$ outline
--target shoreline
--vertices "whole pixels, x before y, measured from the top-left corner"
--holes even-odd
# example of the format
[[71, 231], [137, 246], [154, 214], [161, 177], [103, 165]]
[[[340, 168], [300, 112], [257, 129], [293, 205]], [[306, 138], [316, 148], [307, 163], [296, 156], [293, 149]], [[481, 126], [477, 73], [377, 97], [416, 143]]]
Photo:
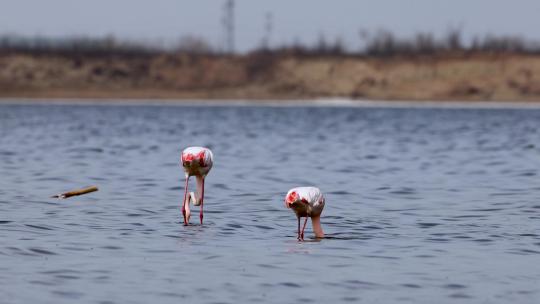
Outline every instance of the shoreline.
[[399, 100], [381, 100], [337, 98], [291, 99], [187, 99], [161, 98], [157, 99], [153, 98], [61, 98], [13, 97], [0, 97], [0, 105], [28, 105], [45, 106], [49, 105], [82, 106], [157, 106], [220, 107], [316, 107], [347, 108], [411, 108], [462, 109], [540, 109], [540, 102], [536, 101], [471, 101], [457, 100], [449, 101]]
[[305, 57], [288, 55], [263, 57], [249, 56], [230, 57], [190, 56], [183, 54], [158, 55], [151, 57], [105, 57], [35, 56], [24, 54], [0, 55], [0, 97], [26, 99], [34, 98], [54, 100], [89, 99], [98, 102], [110, 100], [130, 100], [137, 103], [141, 100], [177, 101], [186, 100], [198, 103], [211, 101], [221, 103], [221, 99], [254, 103], [274, 104], [289, 103], [314, 103], [318, 100], [349, 100], [377, 101], [377, 106], [383, 102], [393, 105], [411, 101], [419, 103], [455, 104], [455, 101], [503, 103], [513, 101], [527, 104], [540, 101], [540, 55], [530, 56], [511, 54], [497, 56], [489, 54], [408, 58], [359, 58], [334, 56], [320, 57]]

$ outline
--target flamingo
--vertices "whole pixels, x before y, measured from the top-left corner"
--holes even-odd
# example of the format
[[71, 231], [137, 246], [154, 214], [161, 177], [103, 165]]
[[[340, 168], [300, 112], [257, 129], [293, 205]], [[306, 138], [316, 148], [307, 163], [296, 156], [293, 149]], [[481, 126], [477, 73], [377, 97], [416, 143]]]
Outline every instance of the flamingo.
[[[289, 190], [285, 198], [285, 206], [292, 209], [296, 214], [298, 221], [298, 241], [304, 241], [304, 232], [307, 223], [308, 217], [311, 217], [313, 229], [316, 238], [323, 238], [324, 236], [320, 221], [320, 217], [325, 204], [325, 199], [320, 189], [313, 187], [299, 187]], [[302, 229], [300, 229], [300, 225], [301, 217], [306, 217]]]
[[[191, 201], [195, 207], [200, 205], [200, 223], [203, 224], [203, 212], [204, 190], [204, 185], [205, 179], [213, 164], [213, 155], [210, 149], [202, 147], [188, 147], [182, 151], [181, 159], [181, 163], [185, 172], [185, 178], [186, 176], [184, 198], [182, 208], [182, 212], [184, 219], [184, 225], [188, 226], [191, 213], [189, 207]], [[196, 176], [196, 195], [194, 192], [190, 192], [188, 197], [188, 184], [190, 176]]]

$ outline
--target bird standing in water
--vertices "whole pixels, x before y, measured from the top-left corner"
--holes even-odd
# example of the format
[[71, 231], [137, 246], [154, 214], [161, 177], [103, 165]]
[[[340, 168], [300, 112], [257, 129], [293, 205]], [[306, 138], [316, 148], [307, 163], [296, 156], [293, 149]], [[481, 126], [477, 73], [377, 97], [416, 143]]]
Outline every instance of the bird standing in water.
[[[285, 198], [285, 206], [292, 209], [296, 214], [298, 221], [298, 240], [304, 240], [304, 232], [307, 222], [309, 216], [312, 220], [313, 230], [316, 238], [323, 238], [324, 236], [320, 221], [320, 217], [325, 204], [325, 199], [320, 190], [315, 187], [299, 187], [289, 190]], [[305, 217], [304, 223], [301, 230], [300, 227], [301, 217]]]
[[[184, 225], [188, 225], [191, 213], [189, 207], [190, 202], [192, 202], [194, 206], [200, 206], [200, 223], [203, 224], [204, 187], [205, 179], [213, 164], [213, 154], [208, 148], [200, 147], [189, 147], [184, 149], [181, 156], [181, 162], [184, 169], [186, 178], [184, 198], [182, 208], [182, 212], [184, 219]], [[196, 195], [194, 192], [190, 192], [188, 197], [188, 184], [190, 176], [196, 176]]]

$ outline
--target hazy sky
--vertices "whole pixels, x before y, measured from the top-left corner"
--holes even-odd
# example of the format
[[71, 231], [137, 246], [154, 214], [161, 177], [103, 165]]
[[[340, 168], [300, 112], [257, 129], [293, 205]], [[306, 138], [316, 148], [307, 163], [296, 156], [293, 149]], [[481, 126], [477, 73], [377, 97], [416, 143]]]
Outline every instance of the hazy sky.
[[[422, 30], [442, 35], [451, 27], [462, 29], [467, 38], [473, 35], [498, 34], [518, 35], [540, 41], [540, 0], [332, 0], [236, 0], [236, 45], [238, 50], [245, 50], [260, 45], [264, 31], [266, 12], [273, 14], [273, 31], [271, 37], [271, 45], [277, 45], [298, 40], [305, 43], [314, 43], [321, 33], [328, 38], [339, 36], [353, 49], [360, 46], [359, 29], [377, 30], [382, 28], [390, 30], [400, 36], [407, 36]], [[224, 0], [21, 0], [0, 0], [0, 34], [13, 34], [55, 36], [77, 35], [100, 36], [111, 34], [121, 38], [173, 42], [183, 35], [191, 34], [205, 38], [214, 46], [221, 47], [224, 41], [222, 22]]]

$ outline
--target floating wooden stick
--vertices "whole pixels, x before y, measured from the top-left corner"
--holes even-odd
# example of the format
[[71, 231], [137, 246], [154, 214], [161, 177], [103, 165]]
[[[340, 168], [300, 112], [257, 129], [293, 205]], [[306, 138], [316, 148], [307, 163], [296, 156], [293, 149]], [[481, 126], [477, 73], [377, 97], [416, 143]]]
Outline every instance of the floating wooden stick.
[[98, 191], [98, 188], [95, 186], [91, 186], [86, 188], [71, 191], [56, 195], [52, 196], [52, 198], [56, 198], [63, 199], [68, 198], [72, 196], [76, 196], [85, 194], [93, 192]]

